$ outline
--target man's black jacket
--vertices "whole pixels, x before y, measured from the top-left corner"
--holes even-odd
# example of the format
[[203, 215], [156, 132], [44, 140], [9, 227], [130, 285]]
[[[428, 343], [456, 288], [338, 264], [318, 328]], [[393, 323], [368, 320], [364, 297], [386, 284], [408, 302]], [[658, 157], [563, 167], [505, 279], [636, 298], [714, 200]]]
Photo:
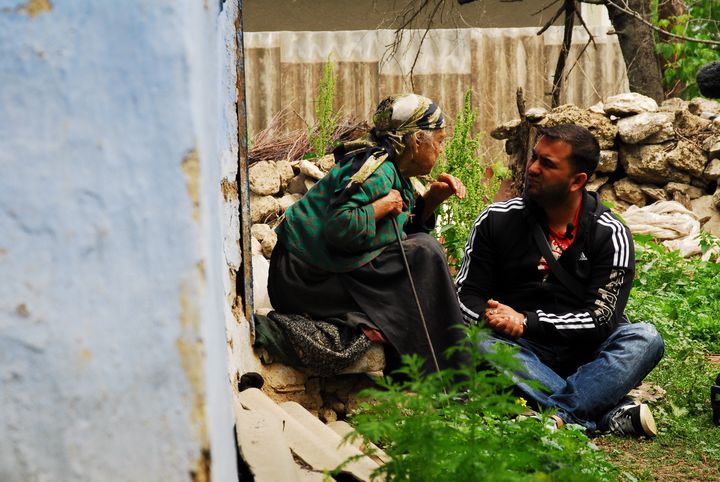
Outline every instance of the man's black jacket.
[[477, 218], [467, 244], [463, 263], [456, 280], [459, 300], [466, 322], [475, 323], [482, 319], [487, 299], [493, 299], [527, 315], [527, 325], [523, 337], [546, 344], [595, 346], [607, 338], [617, 325], [625, 322], [624, 311], [631, 288], [634, 274], [634, 249], [630, 231], [598, 199], [596, 194], [584, 191], [576, 237], [558, 260], [568, 273], [578, 280], [585, 294], [583, 299], [579, 299], [560, 283], [552, 272], [547, 276], [537, 268], [542, 254], [533, 240], [534, 223], [540, 223], [547, 236], [548, 230], [543, 211], [526, 198], [516, 198], [489, 206]]

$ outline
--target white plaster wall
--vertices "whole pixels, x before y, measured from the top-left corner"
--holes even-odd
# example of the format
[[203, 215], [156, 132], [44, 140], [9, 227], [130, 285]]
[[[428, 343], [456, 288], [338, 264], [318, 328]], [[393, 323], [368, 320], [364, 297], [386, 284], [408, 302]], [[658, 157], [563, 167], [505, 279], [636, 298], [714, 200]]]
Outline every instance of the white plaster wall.
[[224, 323], [222, 204], [220, 194], [221, 158], [232, 151], [225, 112], [234, 108], [235, 91], [222, 80], [234, 65], [225, 41], [237, 11], [235, 3], [203, 0], [127, 0], [120, 2], [85, 0], [1, 0], [0, 5], [0, 391], [0, 481], [104, 481], [205, 480], [203, 449], [210, 450], [213, 480], [236, 480]]

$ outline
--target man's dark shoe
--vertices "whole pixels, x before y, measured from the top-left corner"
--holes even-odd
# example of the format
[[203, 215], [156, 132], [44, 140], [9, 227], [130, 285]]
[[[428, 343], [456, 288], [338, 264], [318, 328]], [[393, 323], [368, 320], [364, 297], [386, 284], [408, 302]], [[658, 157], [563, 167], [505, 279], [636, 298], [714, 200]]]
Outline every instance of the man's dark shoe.
[[657, 428], [653, 417], [648, 406], [644, 404], [629, 404], [618, 408], [612, 416], [609, 422], [610, 432], [616, 435], [625, 436], [646, 436], [652, 438], [657, 435]]

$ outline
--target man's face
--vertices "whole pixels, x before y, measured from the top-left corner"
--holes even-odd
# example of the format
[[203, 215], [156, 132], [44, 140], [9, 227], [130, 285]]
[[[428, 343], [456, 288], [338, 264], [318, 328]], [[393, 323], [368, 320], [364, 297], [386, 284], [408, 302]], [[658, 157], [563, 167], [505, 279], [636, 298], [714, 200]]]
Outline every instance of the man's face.
[[425, 138], [414, 148], [413, 157], [413, 163], [415, 166], [415, 175], [422, 175], [429, 174], [439, 157], [443, 151], [443, 143], [446, 136], [445, 128], [432, 131], [432, 136], [429, 138]]
[[533, 150], [533, 156], [528, 162], [525, 180], [525, 194], [540, 205], [546, 207], [560, 205], [567, 201], [570, 194], [582, 188], [587, 178], [586, 174], [575, 172], [570, 160], [572, 149], [570, 145], [563, 141], [545, 137], [541, 137]]

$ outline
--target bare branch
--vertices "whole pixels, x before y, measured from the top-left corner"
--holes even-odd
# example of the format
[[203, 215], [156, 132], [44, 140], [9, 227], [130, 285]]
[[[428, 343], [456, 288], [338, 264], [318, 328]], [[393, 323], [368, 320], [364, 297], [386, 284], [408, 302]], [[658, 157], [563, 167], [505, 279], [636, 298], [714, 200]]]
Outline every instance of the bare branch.
[[531, 16], [534, 16], [539, 14], [550, 8], [552, 5], [556, 4], [556, 3], [561, 0], [553, 0], [549, 3], [548, 3], [545, 5], [540, 9], [532, 13]]
[[[576, 9], [575, 13], [580, 22], [589, 36], [589, 42], [592, 42], [593, 46], [597, 48], [594, 37], [581, 14], [580, 10]], [[584, 51], [587, 46], [582, 50]]]
[[629, 8], [626, 2], [624, 7], [616, 3], [612, 0], [602, 0], [597, 2], [586, 0], [580, 0], [585, 3], [599, 3], [611, 5], [624, 13], [633, 17], [653, 30], [666, 36], [680, 40], [711, 45], [720, 45], [720, 41], [695, 38], [674, 34], [658, 27], [648, 21], [639, 13]]
[[574, 0], [564, 0], [563, 9], [565, 16], [563, 41], [562, 48], [558, 57], [553, 83], [551, 102], [553, 109], [559, 105], [560, 92], [562, 84], [563, 72], [568, 54], [571, 46], [575, 14], [577, 6]]
[[563, 3], [550, 20], [538, 31], [536, 35], [542, 35], [560, 16], [565, 10], [565, 8], [564, 3]]

